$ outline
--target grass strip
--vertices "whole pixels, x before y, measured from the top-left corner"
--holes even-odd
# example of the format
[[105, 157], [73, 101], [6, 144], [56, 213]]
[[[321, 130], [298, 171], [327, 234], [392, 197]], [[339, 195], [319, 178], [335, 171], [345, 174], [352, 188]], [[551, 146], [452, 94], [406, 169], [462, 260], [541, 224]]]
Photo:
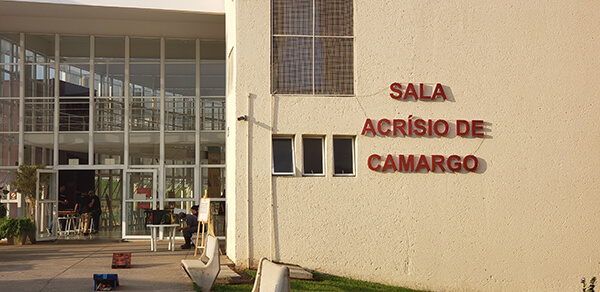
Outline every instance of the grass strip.
[[[310, 281], [300, 280], [291, 280], [290, 284], [291, 288], [291, 291], [351, 291], [378, 292], [382, 291], [409, 292], [425, 292], [420, 290], [415, 290], [401, 287], [397, 287], [361, 281], [314, 272], [313, 271], [314, 280]], [[243, 291], [251, 291], [253, 286], [252, 284], [229, 285], [225, 284], [215, 284], [212, 290], [216, 292]], [[244, 271], [254, 279], [256, 276], [256, 271], [246, 270]], [[201, 291], [196, 286], [196, 291]]]

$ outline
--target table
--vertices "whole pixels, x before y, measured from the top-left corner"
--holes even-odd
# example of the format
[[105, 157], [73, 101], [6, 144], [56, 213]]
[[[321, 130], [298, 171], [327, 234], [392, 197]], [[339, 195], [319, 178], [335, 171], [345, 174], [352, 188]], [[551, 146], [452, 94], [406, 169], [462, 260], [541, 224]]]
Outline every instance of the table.
[[[58, 211], [59, 215], [58, 216], [58, 220], [59, 224], [58, 226], [59, 234], [70, 234], [71, 232], [76, 233], [78, 234], [80, 231], [79, 214], [73, 211]], [[65, 221], [64, 226], [64, 230], [62, 230], [61, 225], [61, 221]]]
[[180, 226], [179, 224], [148, 224], [147, 227], [151, 228], [151, 250], [155, 252], [157, 251], [156, 242], [157, 242], [158, 230], [161, 226], [167, 230], [169, 237], [169, 245], [168, 249], [172, 251], [174, 251], [174, 245], [176, 228]]

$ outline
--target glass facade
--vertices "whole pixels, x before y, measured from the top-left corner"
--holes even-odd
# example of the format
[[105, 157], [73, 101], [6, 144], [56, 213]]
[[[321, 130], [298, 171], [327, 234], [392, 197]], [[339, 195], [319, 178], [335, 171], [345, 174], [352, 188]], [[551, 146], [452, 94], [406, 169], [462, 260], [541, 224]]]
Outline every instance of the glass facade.
[[[176, 208], [188, 211], [205, 193], [211, 197], [216, 206], [224, 205], [225, 107], [225, 42], [195, 39], [143, 38], [124, 36], [71, 35], [0, 32], [0, 171], [11, 173], [21, 164], [44, 164], [60, 171], [59, 180], [75, 198], [82, 187], [68, 185], [90, 180], [87, 187], [95, 188], [103, 203], [110, 204], [111, 211], [102, 218], [102, 223], [112, 226], [122, 225], [123, 236], [150, 235], [141, 220], [149, 208]], [[93, 171], [89, 178], [74, 178], [73, 170]]]

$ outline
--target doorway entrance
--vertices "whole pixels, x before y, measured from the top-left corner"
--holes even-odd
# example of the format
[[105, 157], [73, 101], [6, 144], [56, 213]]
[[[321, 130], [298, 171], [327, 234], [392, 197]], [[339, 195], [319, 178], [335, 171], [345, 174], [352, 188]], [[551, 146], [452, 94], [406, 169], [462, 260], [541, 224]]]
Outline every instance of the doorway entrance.
[[[84, 238], [95, 239], [121, 239], [122, 187], [122, 169], [84, 169], [79, 167], [76, 169], [64, 169], [58, 171], [58, 195], [67, 200], [67, 204], [58, 204], [58, 215], [56, 227], [52, 234], [56, 235], [56, 239], [80, 239]], [[78, 214], [74, 213], [75, 206], [79, 200], [90, 191], [94, 191], [100, 201], [101, 214], [97, 222], [93, 222], [94, 228], [97, 233], [93, 235], [84, 236]]]
[[62, 207], [66, 210], [73, 210], [81, 194], [85, 194], [91, 190], [95, 190], [95, 182], [94, 178], [95, 174], [95, 170], [91, 169], [69, 169], [65, 170], [59, 170], [59, 189], [64, 186], [63, 195], [68, 203]]

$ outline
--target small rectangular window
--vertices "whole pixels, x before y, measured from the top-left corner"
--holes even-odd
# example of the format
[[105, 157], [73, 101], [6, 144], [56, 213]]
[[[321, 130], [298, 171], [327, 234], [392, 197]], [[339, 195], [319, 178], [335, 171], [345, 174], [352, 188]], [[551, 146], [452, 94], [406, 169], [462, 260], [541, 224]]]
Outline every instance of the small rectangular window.
[[273, 153], [272, 170], [274, 175], [293, 175], [294, 173], [293, 141], [292, 137], [273, 137], [272, 143]]
[[334, 137], [333, 141], [334, 169], [334, 175], [354, 175], [354, 137]]
[[323, 175], [323, 138], [303, 138], [303, 149], [304, 155], [303, 159], [304, 163], [304, 175]]

